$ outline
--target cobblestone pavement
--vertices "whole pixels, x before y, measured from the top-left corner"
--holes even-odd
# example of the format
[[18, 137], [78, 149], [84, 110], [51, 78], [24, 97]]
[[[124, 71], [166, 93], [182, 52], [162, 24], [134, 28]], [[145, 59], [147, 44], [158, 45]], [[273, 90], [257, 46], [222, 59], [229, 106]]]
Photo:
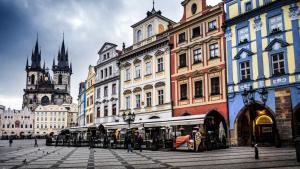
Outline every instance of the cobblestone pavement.
[[[300, 163], [296, 162], [295, 150], [292, 148], [276, 148], [272, 147], [264, 148], [260, 148], [260, 160], [254, 160], [254, 150], [250, 147], [233, 147], [228, 149], [205, 152], [200, 153], [186, 152], [160, 151], [143, 151], [141, 154], [138, 150], [128, 154], [126, 150], [116, 149], [90, 149], [86, 147], [82, 147], [78, 148], [74, 147], [50, 147], [42, 146], [37, 148], [24, 146], [25, 147], [7, 152], [3, 147], [0, 147], [0, 168], [4, 169], [9, 168], [17, 169], [18, 168], [86, 168], [91, 169], [95, 168], [104, 169], [112, 169], [157, 168], [171, 168], [175, 169], [182, 168], [186, 169], [203, 168], [220, 168], [224, 169], [229, 168], [290, 168], [300, 168]], [[27, 162], [23, 162], [25, 158]]]

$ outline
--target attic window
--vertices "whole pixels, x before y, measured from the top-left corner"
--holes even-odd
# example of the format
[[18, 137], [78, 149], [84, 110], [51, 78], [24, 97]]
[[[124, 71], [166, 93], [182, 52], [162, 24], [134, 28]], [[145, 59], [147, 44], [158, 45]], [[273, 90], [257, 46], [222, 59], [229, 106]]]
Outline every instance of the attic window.
[[192, 14], [195, 14], [197, 10], [197, 6], [194, 2], [194, 4], [192, 4], [191, 8]]

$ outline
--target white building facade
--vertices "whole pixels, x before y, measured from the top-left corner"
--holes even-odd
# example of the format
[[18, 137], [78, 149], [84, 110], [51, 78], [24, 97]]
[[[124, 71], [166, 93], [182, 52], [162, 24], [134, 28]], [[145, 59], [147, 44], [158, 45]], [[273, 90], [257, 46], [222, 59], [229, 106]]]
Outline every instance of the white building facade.
[[172, 118], [171, 96], [170, 85], [170, 51], [167, 31], [169, 24], [175, 23], [162, 15], [160, 11], [156, 11], [153, 7], [152, 11], [148, 11], [146, 18], [131, 26], [133, 27], [133, 40], [134, 44], [124, 50], [122, 55], [120, 58], [120, 85], [121, 91], [120, 93], [121, 97], [120, 114], [135, 113], [136, 117], [133, 126], [139, 127], [154, 127], [146, 125], [148, 121], [153, 123], [160, 121], [166, 121]]
[[19, 138], [29, 137], [33, 136], [34, 130], [34, 113], [32, 112], [27, 108], [25, 108], [21, 110], [16, 110], [8, 108], [9, 109], [5, 109], [5, 107], [0, 105], [0, 127], [1, 131], [0, 134], [2, 138], [7, 138], [11, 136], [13, 136]]
[[68, 124], [68, 111], [62, 104], [61, 106], [57, 105], [48, 105], [46, 106], [38, 106], [35, 111], [35, 124], [34, 129], [35, 135], [42, 136], [49, 134], [53, 132], [53, 134], [58, 134], [58, 132], [62, 129], [66, 128]]
[[99, 57], [97, 64], [95, 67], [96, 76], [95, 79], [95, 109], [94, 113], [95, 121], [95, 125], [98, 126], [101, 124], [106, 125], [110, 123], [114, 123], [119, 121], [119, 76], [118, 57], [121, 51], [117, 51], [117, 45], [111, 43], [105, 42], [101, 48], [98, 53]]

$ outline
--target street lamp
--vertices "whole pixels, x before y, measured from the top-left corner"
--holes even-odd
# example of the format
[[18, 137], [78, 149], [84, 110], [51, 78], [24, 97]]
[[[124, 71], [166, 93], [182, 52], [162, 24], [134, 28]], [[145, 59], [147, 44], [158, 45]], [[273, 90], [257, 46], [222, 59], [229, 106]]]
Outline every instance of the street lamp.
[[[256, 89], [255, 91], [251, 85], [249, 89], [249, 90], [244, 89], [244, 90], [242, 94], [244, 105], [249, 109], [250, 113], [251, 132], [251, 139], [252, 145], [254, 145], [256, 141], [254, 135], [254, 131], [253, 122], [256, 115], [255, 106], [256, 106], [255, 102], [256, 103], [255, 97]], [[265, 87], [258, 91], [258, 92], [263, 103], [265, 105], [268, 98], [268, 92]]]
[[133, 123], [135, 119], [135, 115], [133, 111], [133, 113], [130, 112], [126, 115], [124, 111], [122, 115], [124, 121], [125, 121], [129, 124], [129, 128], [130, 130], [130, 125], [132, 121]]

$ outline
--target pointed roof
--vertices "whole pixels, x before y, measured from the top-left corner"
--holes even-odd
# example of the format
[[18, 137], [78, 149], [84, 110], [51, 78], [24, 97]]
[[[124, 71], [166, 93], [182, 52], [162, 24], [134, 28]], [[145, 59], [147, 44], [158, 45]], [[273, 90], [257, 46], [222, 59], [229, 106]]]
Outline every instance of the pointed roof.
[[31, 68], [40, 68], [41, 56], [41, 50], [39, 49], [38, 38], [39, 37], [37, 37], [34, 49], [32, 52], [31, 61]]

